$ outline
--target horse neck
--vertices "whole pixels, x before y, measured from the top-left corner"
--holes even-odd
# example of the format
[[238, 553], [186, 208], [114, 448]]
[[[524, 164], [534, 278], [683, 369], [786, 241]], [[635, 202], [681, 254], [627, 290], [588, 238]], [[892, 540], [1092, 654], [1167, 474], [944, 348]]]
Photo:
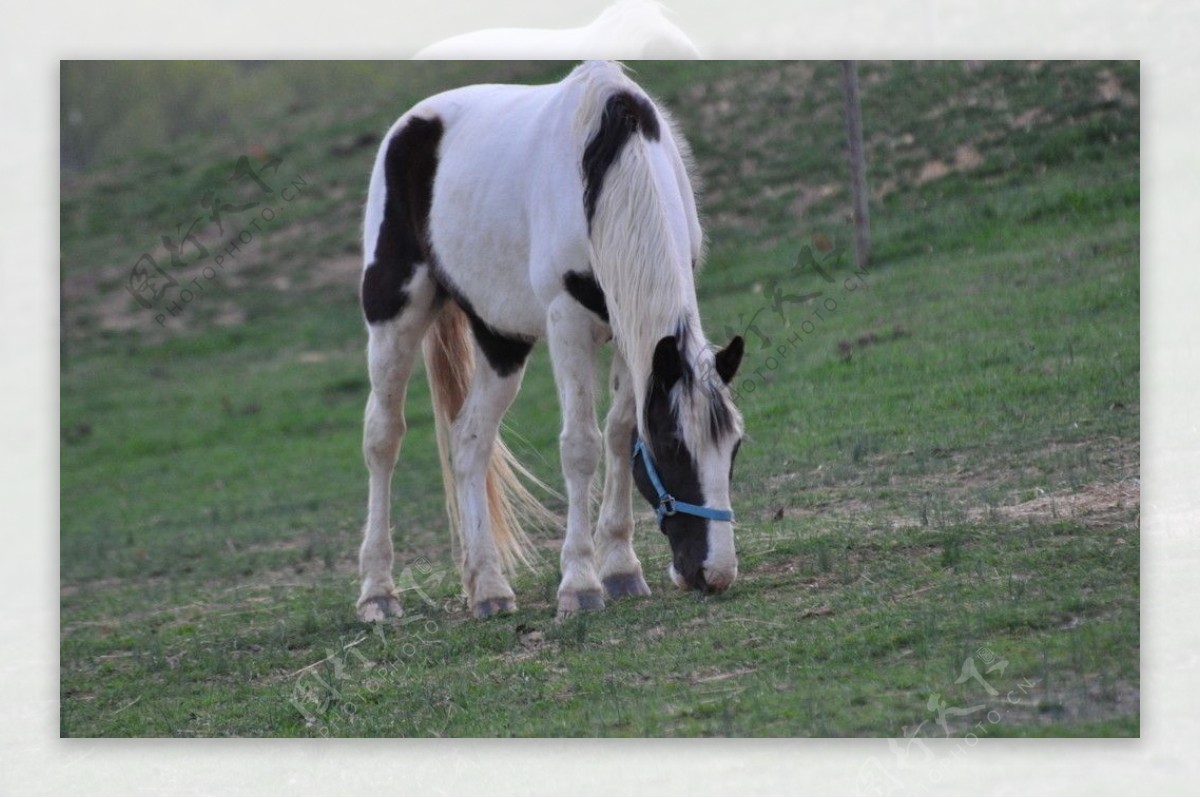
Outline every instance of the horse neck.
[[[616, 261], [621, 271], [601, 276], [601, 283], [607, 295], [614, 340], [629, 368], [639, 408], [643, 407], [655, 349], [663, 337], [674, 336], [683, 342], [685, 363], [693, 363], [704, 354], [705, 339], [701, 326], [690, 263], [673, 254], [669, 243], [652, 235], [643, 240], [634, 241], [626, 256]], [[642, 232], [654, 225], [644, 218]]]
[[601, 275], [601, 283], [606, 293], [615, 343], [628, 366], [639, 408], [643, 407], [655, 350], [660, 340], [668, 336], [675, 336], [686, 344], [684, 355], [688, 363], [694, 362], [704, 344], [691, 270], [668, 257], [643, 241], [629, 251], [630, 256], [619, 260], [620, 273]]
[[[661, 139], [648, 140], [642, 133], [631, 136], [605, 174], [603, 188], [590, 221], [590, 261], [606, 298], [614, 339], [629, 368], [639, 406], [643, 404], [654, 352], [661, 338], [674, 335], [701, 349], [704, 345], [695, 291], [694, 264], [699, 254], [699, 229], [686, 172], [668, 124], [662, 124]], [[619, 89], [641, 94], [641, 90], [621, 75], [614, 79], [610, 66], [594, 64], [578, 68], [585, 80], [585, 98], [581, 104], [593, 120], [604, 98]], [[693, 348], [684, 353], [690, 363], [701, 350]]]

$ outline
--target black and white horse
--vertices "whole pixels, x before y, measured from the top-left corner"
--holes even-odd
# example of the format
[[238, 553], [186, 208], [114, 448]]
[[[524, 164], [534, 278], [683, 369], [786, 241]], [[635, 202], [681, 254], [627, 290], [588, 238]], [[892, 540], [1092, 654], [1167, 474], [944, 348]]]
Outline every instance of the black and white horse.
[[[527, 559], [528, 545], [519, 521], [547, 514], [520, 482], [528, 475], [498, 438], [500, 421], [519, 390], [527, 357], [536, 340], [547, 338], [562, 410], [561, 461], [569, 500], [557, 603], [560, 613], [602, 608], [605, 598], [650, 594], [632, 543], [631, 483], [653, 504], [672, 550], [671, 578], [678, 587], [717, 592], [729, 587], [737, 573], [730, 495], [732, 463], [744, 426], [727, 388], [743, 356], [740, 337], [720, 352], [708, 344], [701, 328], [693, 280], [702, 255], [702, 235], [688, 168], [690, 153], [671, 120], [614, 62], [588, 62], [556, 84], [541, 86], [479, 85], [449, 91], [420, 102], [392, 126], [374, 163], [365, 215], [362, 303], [369, 332], [368, 359], [372, 389], [365, 412], [364, 453], [370, 474], [368, 515], [360, 557], [359, 617], [371, 621], [402, 612], [392, 576], [394, 554], [389, 525], [390, 485], [405, 427], [404, 406], [407, 383], [421, 344], [432, 391], [447, 502], [466, 594], [477, 618], [516, 608], [505, 568]], [[612, 404], [603, 437], [596, 422], [596, 348], [612, 338]], [[602, 455], [606, 458], [603, 498], [593, 536], [588, 489]]]

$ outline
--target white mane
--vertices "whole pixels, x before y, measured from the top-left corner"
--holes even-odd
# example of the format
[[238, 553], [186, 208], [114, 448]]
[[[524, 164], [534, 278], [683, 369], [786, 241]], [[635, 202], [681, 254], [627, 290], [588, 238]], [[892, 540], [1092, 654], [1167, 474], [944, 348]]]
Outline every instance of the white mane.
[[[660, 125], [659, 142], [647, 141], [644, 135], [632, 135], [608, 171], [591, 226], [591, 263], [607, 300], [614, 340], [629, 366], [639, 402], [644, 399], [655, 346], [664, 336], [676, 336], [695, 379], [694, 391], [677, 391], [674, 396], [689, 444], [704, 445], [713, 426], [708, 422], [715, 401], [730, 406], [726, 393], [713, 371], [713, 353], [707, 346], [696, 301], [694, 275], [703, 255], [703, 240], [689, 174], [687, 145], [674, 129], [670, 118], [655, 106]], [[572, 73], [586, 84], [576, 123], [579, 135], [585, 143], [598, 116], [596, 109], [615, 91], [623, 90], [640, 97], [646, 96], [616, 63], [587, 63]], [[740, 420], [733, 410], [734, 426], [740, 430]]]

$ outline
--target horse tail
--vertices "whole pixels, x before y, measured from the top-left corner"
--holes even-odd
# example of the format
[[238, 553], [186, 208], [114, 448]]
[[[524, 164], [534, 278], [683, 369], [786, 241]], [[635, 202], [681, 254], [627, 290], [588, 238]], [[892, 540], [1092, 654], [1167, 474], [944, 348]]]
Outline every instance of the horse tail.
[[[430, 384], [447, 513], [450, 523], [456, 559], [461, 571], [465, 549], [456, 495], [456, 480], [451, 458], [450, 441], [451, 428], [465, 401], [475, 371], [474, 356], [468, 317], [455, 302], [447, 302], [423, 339], [423, 353]], [[486, 490], [491, 534], [506, 568], [511, 572], [521, 564], [533, 570], [539, 558], [523, 528], [527, 524], [538, 526], [557, 526], [558, 518], [541, 504], [525, 482], [551, 493], [555, 493], [524, 466], [498, 436], [493, 448], [486, 477]]]

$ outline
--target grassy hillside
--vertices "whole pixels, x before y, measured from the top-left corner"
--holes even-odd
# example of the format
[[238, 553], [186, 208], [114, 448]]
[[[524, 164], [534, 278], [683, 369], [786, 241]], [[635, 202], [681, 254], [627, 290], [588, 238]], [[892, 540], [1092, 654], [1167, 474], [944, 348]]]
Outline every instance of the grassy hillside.
[[[365, 333], [356, 301], [361, 203], [380, 134], [415, 99], [468, 82], [557, 80], [568, 64], [332, 64], [322, 104], [277, 104], [252, 81], [231, 133], [184, 136], [169, 146], [120, 153], [85, 171], [64, 173], [62, 192], [61, 684], [63, 735], [820, 735], [931, 736], [1136, 735], [1139, 729], [1139, 75], [1136, 63], [861, 63], [875, 257], [865, 272], [852, 267], [839, 69], [831, 63], [637, 63], [637, 79], [675, 113], [696, 154], [711, 254], [698, 288], [706, 329], [715, 341], [744, 333], [750, 348], [736, 387], [749, 431], [734, 477], [742, 576], [727, 594], [710, 599], [676, 592], [664, 576], [670, 552], [641, 504], [636, 545], [655, 596], [554, 623], [558, 533], [538, 536], [547, 564], [515, 582], [520, 612], [481, 623], [469, 619], [452, 570], [426, 384], [415, 376], [394, 499], [398, 570], [407, 574], [406, 617], [372, 629], [355, 622], [356, 552], [365, 511], [366, 475], [360, 453]], [[545, 347], [538, 347], [508, 422], [510, 442], [540, 475], [557, 483], [558, 412]], [[135, 264], [164, 292], [145, 308], [129, 290]], [[241, 156], [258, 177], [229, 181]]]

